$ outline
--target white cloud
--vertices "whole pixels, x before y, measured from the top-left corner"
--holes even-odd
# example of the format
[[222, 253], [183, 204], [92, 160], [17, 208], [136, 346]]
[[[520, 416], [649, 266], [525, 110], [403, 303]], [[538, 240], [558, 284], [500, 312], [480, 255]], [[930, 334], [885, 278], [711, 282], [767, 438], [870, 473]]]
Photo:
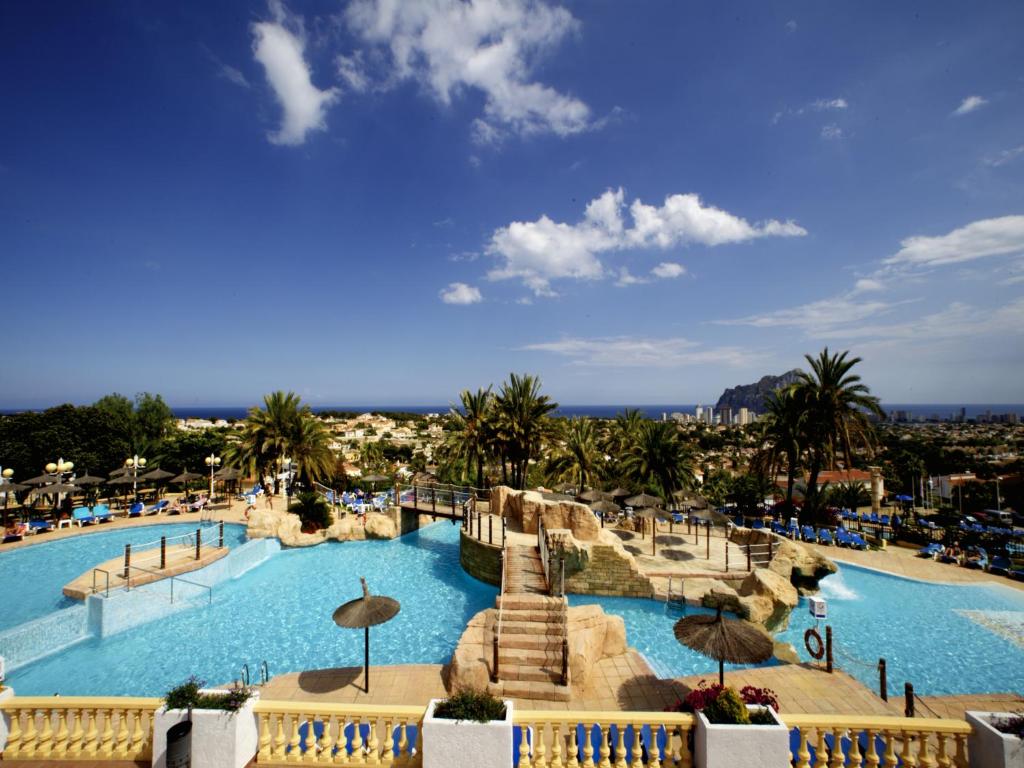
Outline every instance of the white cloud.
[[356, 0], [349, 5], [345, 15], [350, 29], [368, 44], [388, 48], [395, 80], [411, 79], [420, 83], [445, 106], [466, 89], [477, 89], [485, 96], [484, 115], [473, 127], [474, 138], [485, 143], [495, 141], [506, 131], [521, 135], [550, 132], [563, 137], [591, 128], [591, 111], [584, 102], [531, 79], [531, 68], [538, 57], [554, 49], [579, 27], [569, 10], [550, 6], [539, 0], [425, 0], [421, 2], [396, 2], [392, 0]]
[[997, 152], [993, 155], [986, 156], [983, 160], [984, 164], [993, 167], [1000, 167], [1017, 159], [1024, 156], [1024, 144], [1019, 146]]
[[229, 65], [221, 64], [219, 72], [221, 77], [236, 85], [246, 88], [251, 88], [250, 84], [242, 72], [238, 69]]
[[849, 108], [849, 104], [845, 98], [841, 97], [835, 97], [831, 98], [821, 98], [797, 108], [788, 108], [780, 110], [774, 113], [772, 120], [772, 124], [776, 124], [784, 117], [800, 117], [813, 112], [828, 112], [845, 110]]
[[267, 79], [283, 109], [283, 118], [281, 128], [268, 136], [272, 143], [290, 145], [303, 144], [308, 132], [326, 129], [325, 109], [339, 97], [337, 89], [320, 90], [312, 84], [310, 69], [304, 57], [305, 38], [301, 20], [289, 14], [280, 2], [270, 2], [270, 8], [275, 20], [252, 24], [254, 58], [264, 67]]
[[837, 140], [842, 138], [844, 134], [841, 128], [838, 125], [834, 124], [828, 124], [822, 127], [820, 134], [822, 139], [831, 140]]
[[844, 110], [848, 108], [848, 102], [841, 97], [829, 99], [819, 99], [811, 104], [811, 108], [817, 111]]
[[457, 305], [468, 305], [481, 302], [483, 298], [479, 289], [473, 286], [460, 282], [453, 282], [439, 292], [440, 297], [443, 303]]
[[875, 278], [863, 278], [856, 281], [853, 293], [880, 291], [885, 289], [884, 284], [879, 280]]
[[532, 222], [513, 222], [495, 231], [486, 250], [500, 261], [487, 275], [492, 280], [519, 278], [537, 295], [554, 295], [549, 282], [558, 279], [602, 279], [607, 273], [597, 254], [610, 251], [653, 248], [665, 249], [694, 243], [710, 246], [744, 242], [768, 236], [804, 236], [807, 231], [793, 222], [772, 220], [755, 224], [713, 206], [704, 205], [696, 194], [669, 195], [661, 206], [648, 205], [637, 199], [628, 206], [632, 224], [627, 226], [624, 216], [625, 201], [623, 189], [607, 191], [587, 205], [583, 220], [575, 224], [556, 222], [544, 215]]
[[663, 262], [655, 266], [651, 271], [653, 276], [663, 279], [671, 279], [676, 278], [685, 274], [686, 270], [684, 266], [673, 262]]
[[885, 263], [917, 267], [929, 267], [964, 262], [986, 257], [1024, 252], [1024, 215], [1012, 215], [991, 219], [979, 220], [940, 236], [913, 236], [901, 241], [901, 250], [885, 260]]
[[362, 52], [358, 51], [350, 56], [339, 55], [336, 59], [336, 63], [338, 75], [352, 92], [361, 93], [367, 91], [370, 86], [370, 80], [366, 73]]
[[700, 343], [680, 337], [652, 338], [625, 336], [591, 338], [568, 337], [555, 341], [527, 345], [520, 350], [547, 352], [568, 358], [572, 365], [592, 367], [623, 368], [676, 368], [694, 365], [721, 364], [739, 367], [749, 365], [758, 355], [753, 351], [733, 346], [719, 346], [704, 349]]
[[989, 100], [977, 95], [970, 95], [963, 100], [960, 105], [956, 108], [952, 114], [956, 116], [961, 116], [973, 112], [987, 104]]
[[1024, 333], [1024, 297], [997, 308], [973, 306], [962, 302], [954, 302], [948, 307], [937, 312], [892, 323], [855, 326], [838, 325], [822, 329], [813, 335], [819, 339], [851, 340], [860, 339], [874, 340], [889, 345], [916, 341], [932, 343], [941, 340], [985, 336], [1009, 333], [1017, 335]]
[[649, 282], [646, 279], [632, 275], [626, 267], [621, 267], [619, 270], [619, 276], [615, 283], [615, 287], [627, 287], [632, 285], [643, 284]]
[[776, 327], [797, 327], [809, 332], [819, 329], [860, 321], [891, 311], [898, 304], [875, 301], [854, 300], [852, 293], [820, 300], [797, 306], [731, 320], [715, 321], [719, 325], [746, 325], [765, 328]]

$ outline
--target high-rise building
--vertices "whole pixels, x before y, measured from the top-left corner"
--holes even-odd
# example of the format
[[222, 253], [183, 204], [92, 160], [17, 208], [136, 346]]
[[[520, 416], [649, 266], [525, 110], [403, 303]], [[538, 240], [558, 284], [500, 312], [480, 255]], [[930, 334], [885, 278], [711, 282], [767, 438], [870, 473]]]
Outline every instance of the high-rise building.
[[731, 406], [724, 406], [718, 409], [719, 420], [722, 425], [730, 425], [733, 423], [732, 416], [732, 410]]
[[737, 423], [742, 426], [746, 426], [752, 422], [751, 417], [750, 411], [745, 407], [741, 407], [737, 415]]

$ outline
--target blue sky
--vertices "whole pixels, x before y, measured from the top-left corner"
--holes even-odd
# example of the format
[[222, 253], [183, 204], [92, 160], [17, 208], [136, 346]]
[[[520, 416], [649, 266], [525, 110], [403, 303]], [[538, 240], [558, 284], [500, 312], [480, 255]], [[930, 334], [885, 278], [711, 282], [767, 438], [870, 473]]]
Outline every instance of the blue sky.
[[723, 388], [794, 367], [826, 345], [860, 354], [865, 381], [887, 402], [1024, 402], [1024, 5], [1018, 2], [728, 3], [474, 1], [150, 4], [10, 2], [0, 5], [4, 118], [0, 123], [0, 237], [6, 352], [0, 376], [0, 407], [91, 401], [108, 391], [157, 391], [175, 405], [246, 404], [275, 388], [293, 389], [314, 404], [449, 402], [463, 388], [498, 384], [511, 370], [539, 373], [548, 392], [563, 403], [680, 403], [713, 401]]

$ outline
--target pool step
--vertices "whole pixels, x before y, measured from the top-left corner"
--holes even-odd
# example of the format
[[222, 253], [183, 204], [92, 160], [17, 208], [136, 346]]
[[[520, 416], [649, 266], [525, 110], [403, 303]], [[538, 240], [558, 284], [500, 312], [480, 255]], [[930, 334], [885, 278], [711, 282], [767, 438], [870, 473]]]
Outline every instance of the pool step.
[[568, 702], [571, 697], [571, 690], [568, 686], [546, 681], [534, 681], [511, 680], [488, 684], [488, 691], [493, 695], [514, 698], [547, 701]]
[[560, 642], [556, 647], [545, 649], [537, 649], [510, 647], [499, 647], [499, 661], [501, 672], [504, 677], [506, 665], [515, 666], [521, 666], [526, 665], [556, 667], [560, 670], [562, 654]]
[[561, 639], [563, 622], [559, 621], [504, 621], [502, 628], [502, 637], [506, 634], [515, 635], [538, 635], [548, 637]]
[[560, 654], [562, 647], [561, 636], [548, 637], [543, 635], [516, 634], [508, 635], [503, 634], [499, 643], [499, 651], [507, 649], [542, 651]]
[[503, 607], [506, 611], [511, 610], [535, 610], [547, 608], [561, 610], [563, 603], [561, 598], [544, 595], [524, 594], [507, 594], [496, 597], [495, 607], [499, 609]]
[[503, 622], [523, 622], [562, 623], [563, 612], [560, 608], [556, 610], [543, 608], [535, 610], [527, 609], [509, 609], [505, 608], [502, 613]]
[[539, 682], [560, 683], [561, 679], [560, 664], [557, 670], [554, 666], [524, 665], [508, 665], [501, 668], [501, 677], [503, 681], [510, 682]]

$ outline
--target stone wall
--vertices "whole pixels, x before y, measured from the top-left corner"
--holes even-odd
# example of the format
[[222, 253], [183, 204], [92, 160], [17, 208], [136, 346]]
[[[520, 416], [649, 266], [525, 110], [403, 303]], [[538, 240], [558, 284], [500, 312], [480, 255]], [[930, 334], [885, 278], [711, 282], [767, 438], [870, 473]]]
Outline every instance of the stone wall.
[[472, 576], [489, 584], [500, 586], [502, 565], [501, 558], [502, 549], [500, 545], [489, 545], [470, 536], [463, 529], [460, 533], [460, 562], [464, 570]]
[[636, 597], [653, 597], [654, 589], [650, 580], [641, 573], [633, 556], [624, 549], [619, 539], [609, 531], [602, 529], [597, 542], [579, 542], [565, 530], [549, 531], [549, 548], [553, 551], [563, 551], [565, 558], [565, 588], [567, 593]]

